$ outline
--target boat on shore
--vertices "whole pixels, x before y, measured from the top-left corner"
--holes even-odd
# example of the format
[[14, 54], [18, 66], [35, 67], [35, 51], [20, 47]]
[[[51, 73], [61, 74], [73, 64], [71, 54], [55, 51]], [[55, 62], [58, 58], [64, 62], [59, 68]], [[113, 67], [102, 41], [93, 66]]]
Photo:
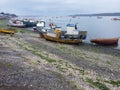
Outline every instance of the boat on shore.
[[119, 38], [100, 38], [96, 39], [89, 40], [91, 41], [89, 42], [93, 43], [101, 45], [111, 45], [118, 44], [118, 42]]
[[42, 32], [43, 27], [45, 31], [45, 21], [43, 20], [40, 21], [37, 22], [39, 23], [35, 24], [37, 25], [33, 27], [34, 32]]
[[33, 27], [37, 25], [38, 21], [37, 21], [33, 19], [23, 19], [22, 21], [26, 28], [27, 27]]
[[44, 38], [47, 40], [48, 40], [61, 43], [76, 44], [82, 43], [82, 41], [86, 39], [87, 35], [87, 31], [80, 31], [75, 29], [75, 25], [71, 24], [68, 24], [67, 26], [67, 30], [66, 31], [62, 31], [60, 27], [56, 27], [55, 29], [49, 30], [45, 30], [48, 32], [40, 33], [43, 37]]
[[7, 28], [9, 29], [0, 29], [0, 33], [11, 34], [13, 34], [17, 32], [17, 30], [11, 29]]
[[24, 28], [25, 26], [25, 25], [22, 20], [9, 20], [8, 22], [8, 26], [16, 27], [20, 28]]

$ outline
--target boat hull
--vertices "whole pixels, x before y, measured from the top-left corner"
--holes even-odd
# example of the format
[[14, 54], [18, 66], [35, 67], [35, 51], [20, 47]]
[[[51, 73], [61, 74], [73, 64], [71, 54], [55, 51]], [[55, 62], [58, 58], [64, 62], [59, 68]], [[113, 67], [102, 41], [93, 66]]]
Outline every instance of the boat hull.
[[25, 28], [25, 24], [22, 24], [24, 23], [20, 20], [12, 20], [14, 21], [10, 20], [8, 22], [8, 26], [21, 28]]
[[102, 45], [109, 45], [118, 44], [118, 42], [119, 38], [110, 38], [106, 39], [93, 39], [89, 41], [92, 43], [94, 43]]
[[23, 21], [23, 23], [25, 26], [26, 27], [31, 27], [36, 26], [37, 22], [35, 22]]
[[55, 42], [64, 43], [73, 44], [77, 44], [82, 43], [82, 39], [65, 39], [53, 37], [46, 35], [48, 34], [43, 34], [44, 38], [47, 40], [54, 41]]
[[10, 25], [8, 26], [20, 28], [25, 28], [25, 26], [23, 25]]
[[17, 32], [17, 30], [4, 29], [0, 29], [0, 33], [13, 34]]

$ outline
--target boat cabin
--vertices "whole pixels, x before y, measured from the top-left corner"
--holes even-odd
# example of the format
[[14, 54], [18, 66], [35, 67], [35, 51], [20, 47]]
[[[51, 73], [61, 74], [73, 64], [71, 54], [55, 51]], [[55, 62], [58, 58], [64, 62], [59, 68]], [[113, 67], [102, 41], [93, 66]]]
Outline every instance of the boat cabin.
[[75, 25], [73, 24], [67, 24], [66, 29], [66, 31], [62, 31], [61, 28], [62, 27], [57, 27], [54, 29], [49, 30], [46, 34], [49, 36], [58, 38], [69, 39], [86, 39], [87, 33], [87, 31], [80, 31], [76, 29], [75, 30]]
[[39, 27], [45, 27], [45, 21], [39, 21], [36, 26]]
[[65, 34], [74, 35], [78, 35], [79, 33], [79, 31], [75, 29], [75, 25], [73, 24], [67, 24], [67, 33]]
[[67, 30], [65, 34], [65, 37], [69, 38], [80, 39], [86, 39], [86, 37], [87, 31], [83, 31], [77, 30], [77, 27], [75, 23], [75, 25], [73, 24], [67, 24]]

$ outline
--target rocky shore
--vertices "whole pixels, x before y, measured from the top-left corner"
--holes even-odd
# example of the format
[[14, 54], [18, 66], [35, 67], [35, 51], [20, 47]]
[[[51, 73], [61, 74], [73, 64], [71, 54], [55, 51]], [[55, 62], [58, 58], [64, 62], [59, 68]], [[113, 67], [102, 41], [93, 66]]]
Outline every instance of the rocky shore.
[[113, 49], [106, 47], [97, 46], [85, 44], [83, 43], [79, 45], [74, 45], [55, 43], [56, 42], [47, 41], [44, 39], [39, 37], [38, 33], [34, 33], [36, 32], [22, 30], [17, 33], [13, 35], [0, 34], [0, 90], [120, 90], [120, 51], [115, 49]]

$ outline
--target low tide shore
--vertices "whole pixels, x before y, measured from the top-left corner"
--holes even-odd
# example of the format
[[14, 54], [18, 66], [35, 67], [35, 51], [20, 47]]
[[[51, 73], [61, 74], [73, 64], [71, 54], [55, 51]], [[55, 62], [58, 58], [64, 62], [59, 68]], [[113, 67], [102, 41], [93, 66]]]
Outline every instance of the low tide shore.
[[39, 34], [31, 31], [27, 31], [24, 29], [20, 30], [18, 30], [18, 32], [13, 35], [0, 34], [0, 90], [120, 90], [120, 50], [115, 49], [107, 47], [100, 46], [96, 46], [89, 44], [84, 44], [84, 41], [83, 43], [79, 45], [75, 45], [63, 44], [47, 41], [44, 39], [39, 37]]

